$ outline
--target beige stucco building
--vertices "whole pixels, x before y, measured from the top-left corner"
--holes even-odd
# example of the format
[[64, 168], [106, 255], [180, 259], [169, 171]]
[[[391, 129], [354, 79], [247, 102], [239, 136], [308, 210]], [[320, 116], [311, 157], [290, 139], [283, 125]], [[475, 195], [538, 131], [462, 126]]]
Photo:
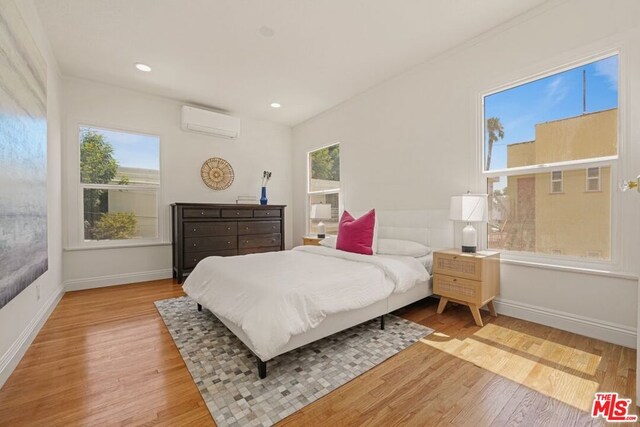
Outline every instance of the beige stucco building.
[[[494, 233], [501, 237], [492, 240], [493, 246], [505, 249], [572, 256], [609, 259], [611, 243], [611, 167], [589, 168], [576, 168], [536, 174], [512, 176], [507, 179], [506, 197], [508, 210], [500, 230]], [[507, 149], [507, 164], [509, 168], [617, 155], [617, 108], [536, 125], [535, 140], [509, 145]]]

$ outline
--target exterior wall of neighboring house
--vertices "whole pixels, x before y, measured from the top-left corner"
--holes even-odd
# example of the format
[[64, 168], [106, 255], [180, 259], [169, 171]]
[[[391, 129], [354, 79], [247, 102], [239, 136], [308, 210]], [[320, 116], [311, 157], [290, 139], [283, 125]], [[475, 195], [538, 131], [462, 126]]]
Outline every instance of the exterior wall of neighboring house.
[[[514, 250], [534, 250], [539, 253], [610, 259], [611, 221], [611, 172], [608, 166], [599, 169], [599, 190], [588, 189], [587, 169], [562, 170], [562, 190], [552, 189], [552, 174], [546, 173], [508, 177], [507, 193], [511, 210], [510, 223], [506, 227], [506, 238], [505, 247]], [[617, 148], [617, 108], [536, 125], [536, 141], [508, 145], [507, 150], [508, 167], [520, 166], [615, 155]]]
[[143, 238], [154, 238], [158, 236], [158, 224], [157, 191], [151, 190], [136, 189], [131, 186], [136, 185], [158, 185], [160, 179], [158, 170], [143, 169], [139, 168], [119, 167], [116, 175], [111, 183], [116, 184], [120, 183], [124, 179], [127, 184], [122, 186], [122, 190], [108, 192], [108, 208], [109, 212], [132, 212], [136, 215], [137, 225], [136, 236]]

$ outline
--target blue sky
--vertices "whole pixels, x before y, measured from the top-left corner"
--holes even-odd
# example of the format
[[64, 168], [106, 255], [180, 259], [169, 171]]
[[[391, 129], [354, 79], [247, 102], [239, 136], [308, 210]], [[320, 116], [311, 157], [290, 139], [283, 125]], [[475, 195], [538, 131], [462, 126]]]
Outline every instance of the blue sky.
[[616, 55], [503, 91], [488, 96], [484, 98], [485, 118], [499, 117], [503, 125], [505, 137], [494, 144], [491, 165], [492, 170], [506, 168], [506, 146], [510, 144], [535, 140], [535, 124], [576, 116], [583, 114], [583, 70], [586, 71], [586, 113], [595, 112], [618, 107], [618, 56]]
[[147, 169], [159, 170], [159, 163], [160, 159], [159, 150], [159, 137], [147, 135], [121, 132], [92, 127], [81, 127], [81, 130], [90, 129], [104, 135], [105, 139], [111, 144], [114, 149], [114, 156], [121, 167], [131, 167]]

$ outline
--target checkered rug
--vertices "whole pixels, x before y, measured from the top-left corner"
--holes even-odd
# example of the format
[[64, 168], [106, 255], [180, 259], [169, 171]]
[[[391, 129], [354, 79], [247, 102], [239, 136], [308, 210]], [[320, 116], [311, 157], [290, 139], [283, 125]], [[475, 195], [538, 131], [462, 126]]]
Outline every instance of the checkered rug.
[[348, 382], [434, 331], [428, 328], [392, 315], [385, 316], [385, 331], [379, 330], [379, 320], [373, 320], [279, 356], [268, 362], [268, 375], [266, 379], [258, 380], [255, 356], [209, 310], [197, 311], [195, 302], [186, 297], [158, 301], [155, 303], [210, 411], [218, 426], [269, 426], [284, 418]]

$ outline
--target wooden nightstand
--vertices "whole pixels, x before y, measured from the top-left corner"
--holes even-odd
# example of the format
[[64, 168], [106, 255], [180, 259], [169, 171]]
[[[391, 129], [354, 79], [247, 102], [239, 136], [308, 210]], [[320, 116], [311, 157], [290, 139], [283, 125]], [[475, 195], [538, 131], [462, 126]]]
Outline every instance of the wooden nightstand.
[[500, 293], [500, 253], [491, 251], [480, 251], [476, 253], [464, 253], [456, 249], [434, 251], [434, 264], [433, 293], [442, 296], [436, 313], [441, 314], [449, 301], [468, 305], [477, 325], [484, 326], [479, 310], [482, 306], [487, 305], [491, 315], [497, 317], [493, 303], [493, 299]]
[[303, 245], [309, 245], [316, 246], [320, 246], [320, 241], [324, 239], [313, 236], [304, 236], [303, 239]]

